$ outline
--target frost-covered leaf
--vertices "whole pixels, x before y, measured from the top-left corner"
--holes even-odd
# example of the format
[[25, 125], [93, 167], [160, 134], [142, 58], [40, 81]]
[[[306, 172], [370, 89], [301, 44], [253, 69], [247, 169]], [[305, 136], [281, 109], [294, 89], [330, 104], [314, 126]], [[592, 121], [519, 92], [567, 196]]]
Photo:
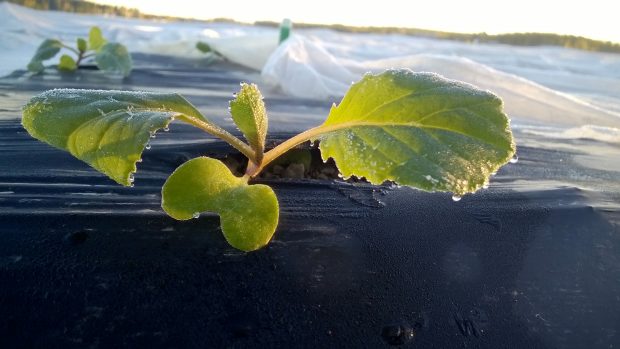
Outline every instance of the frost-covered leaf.
[[89, 35], [89, 49], [96, 51], [97, 51], [104, 46], [107, 42], [107, 41], [103, 36], [100, 28], [96, 26], [92, 26], [90, 30]]
[[78, 68], [77, 67], [75, 60], [70, 56], [65, 54], [60, 57], [59, 65], [58, 63], [58, 69], [64, 71], [74, 71]]
[[478, 89], [468, 84], [446, 79], [433, 73], [415, 73], [409, 70], [390, 70], [377, 75], [369, 74], [352, 86], [339, 105], [332, 108], [326, 122], [318, 128], [322, 130], [320, 148], [323, 159], [334, 158], [341, 173], [346, 177], [353, 175], [364, 177], [373, 183], [381, 183], [387, 180], [431, 191], [449, 191], [459, 195], [475, 191], [487, 183], [489, 176], [510, 159], [515, 152], [515, 146], [507, 117], [503, 111], [502, 101], [492, 93]]
[[267, 244], [273, 236], [278, 223], [279, 210], [276, 196], [272, 189], [264, 184], [248, 185], [247, 179], [234, 176], [224, 164], [217, 160], [205, 157], [199, 157], [186, 162], [174, 171], [167, 180], [162, 189], [162, 208], [172, 217], [179, 220], [185, 220], [195, 217], [205, 211], [219, 213], [221, 222], [222, 231], [226, 239], [233, 247], [245, 251], [253, 251]]
[[44, 70], [44, 66], [42, 62], [53, 57], [61, 50], [62, 44], [59, 40], [47, 39], [40, 45], [29, 63], [27, 67], [29, 71], [34, 73], [38, 73]]
[[131, 185], [131, 174], [136, 171], [136, 163], [141, 157], [142, 151], [149, 141], [149, 137], [159, 129], [166, 127], [175, 116], [182, 115], [187, 118], [199, 120], [204, 123], [211, 124], [195, 107], [178, 94], [118, 91], [81, 90], [75, 89], [59, 89], [48, 91], [34, 97], [24, 106], [22, 122], [24, 127], [33, 137], [59, 148], [66, 150], [79, 159], [84, 161], [120, 184]]
[[230, 102], [230, 111], [233, 120], [242, 132], [257, 155], [257, 159], [261, 159], [264, 148], [266, 135], [268, 126], [267, 115], [262, 95], [255, 84], [250, 84], [242, 83], [241, 88], [235, 99]]
[[80, 52], [85, 52], [88, 48], [88, 44], [86, 40], [82, 38], [77, 38], [77, 47]]
[[127, 77], [130, 73], [132, 68], [132, 58], [124, 45], [117, 43], [105, 43], [98, 51], [95, 57], [95, 61], [99, 69], [106, 72], [114, 74], [120, 74]]

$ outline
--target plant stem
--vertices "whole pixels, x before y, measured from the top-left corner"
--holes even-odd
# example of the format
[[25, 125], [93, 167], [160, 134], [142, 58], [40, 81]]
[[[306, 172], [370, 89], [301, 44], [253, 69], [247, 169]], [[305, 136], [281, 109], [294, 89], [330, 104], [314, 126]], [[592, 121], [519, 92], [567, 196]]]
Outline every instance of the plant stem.
[[[256, 162], [256, 156], [250, 146], [245, 143], [227, 131], [223, 129], [216, 125], [205, 122], [195, 118], [185, 116], [184, 114], [179, 114], [176, 118], [197, 127], [210, 134], [220, 138], [228, 143], [236, 149], [245, 155], [252, 163]], [[248, 163], [248, 168], [250, 165]]]
[[302, 143], [316, 138], [320, 135], [339, 130], [357, 126], [381, 126], [385, 125], [373, 122], [346, 122], [344, 123], [340, 123], [329, 125], [325, 125], [323, 124], [305, 131], [287, 140], [264, 154], [261, 162], [256, 166], [248, 167], [245, 173], [253, 177], [254, 177], [260, 173], [267, 165], [286, 152], [296, 146]]
[[76, 66], [80, 66], [79, 65], [81, 62], [83, 60], [90, 57], [94, 56], [94, 53], [89, 54], [85, 54], [87, 51], [83, 52], [81, 52], [78, 54], [78, 58], [76, 62]]
[[65, 48], [70, 50], [79, 56], [80, 54], [80, 52], [74, 48], [64, 44], [60, 45]]
[[305, 131], [287, 140], [265, 153], [262, 160], [258, 166], [248, 166], [246, 173], [252, 177], [254, 177], [260, 173], [268, 164], [289, 150], [298, 145], [314, 138], [321, 134], [331, 131], [331, 128], [321, 125]]

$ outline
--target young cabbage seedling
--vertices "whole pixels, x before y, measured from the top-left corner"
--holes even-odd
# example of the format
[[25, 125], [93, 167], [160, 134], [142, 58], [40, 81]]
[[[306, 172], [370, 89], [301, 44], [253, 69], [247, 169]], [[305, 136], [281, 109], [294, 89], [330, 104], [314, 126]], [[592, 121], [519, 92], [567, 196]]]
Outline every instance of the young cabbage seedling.
[[180, 95], [142, 92], [63, 89], [51, 90], [32, 98], [23, 110], [23, 125], [33, 137], [69, 152], [122, 185], [131, 186], [136, 166], [149, 139], [158, 129], [167, 128], [173, 119], [190, 124], [226, 141], [249, 159], [245, 176], [237, 177], [220, 161], [206, 157], [194, 158], [181, 165], [167, 179], [162, 190], [162, 206], [165, 212], [175, 219], [186, 220], [206, 211], [219, 213], [224, 238], [235, 248], [246, 251], [255, 250], [269, 243], [278, 225], [279, 208], [275, 193], [268, 185], [250, 183], [265, 167], [287, 151], [303, 142], [318, 140], [323, 161], [333, 157], [344, 178], [356, 175], [378, 185], [387, 180], [428, 191], [448, 191], [458, 196], [475, 191], [487, 184], [490, 176], [514, 156], [515, 145], [501, 99], [489, 92], [430, 73], [415, 73], [409, 70], [401, 69], [366, 75], [358, 82], [353, 84], [338, 106], [333, 105], [324, 123], [299, 134], [264, 153], [268, 121], [263, 99], [256, 85], [244, 83], [229, 107], [232, 118], [248, 142], [243, 141], [213, 123]]
[[46, 39], [38, 48], [27, 67], [29, 71], [37, 74], [43, 72], [45, 68], [43, 61], [53, 58], [63, 48], [70, 50], [78, 56], [75, 59], [67, 54], [63, 54], [60, 58], [57, 68], [61, 71], [75, 71], [83, 61], [85, 59], [93, 57], [98, 68], [106, 73], [115, 74], [129, 75], [132, 68], [132, 62], [130, 54], [124, 45], [117, 43], [107, 41], [102, 35], [101, 30], [95, 26], [90, 29], [88, 41], [82, 38], [77, 38], [76, 48], [71, 47], [55, 39]]

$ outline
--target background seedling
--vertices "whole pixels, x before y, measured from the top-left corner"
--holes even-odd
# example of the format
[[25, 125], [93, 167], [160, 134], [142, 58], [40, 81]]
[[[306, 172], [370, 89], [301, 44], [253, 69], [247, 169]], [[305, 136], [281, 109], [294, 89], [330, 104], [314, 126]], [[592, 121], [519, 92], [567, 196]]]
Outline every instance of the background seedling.
[[100, 29], [95, 26], [90, 29], [88, 41], [78, 37], [75, 48], [64, 44], [60, 41], [55, 39], [46, 39], [38, 48], [33, 57], [27, 66], [28, 70], [34, 73], [40, 73], [44, 71], [45, 67], [42, 62], [52, 58], [64, 48], [76, 54], [76, 58], [64, 53], [60, 58], [57, 68], [61, 71], [75, 71], [85, 59], [93, 57], [98, 68], [107, 73], [128, 76], [132, 68], [132, 62], [130, 54], [124, 45], [117, 43], [109, 42], [103, 37]]
[[212, 122], [180, 95], [142, 92], [63, 89], [48, 91], [32, 98], [23, 110], [23, 125], [33, 137], [69, 152], [120, 184], [131, 186], [138, 161], [151, 136], [160, 129], [166, 129], [174, 119], [190, 124], [224, 140], [248, 158], [247, 170], [243, 176], [237, 177], [220, 161], [205, 157], [198, 157], [183, 164], [170, 175], [162, 189], [162, 208], [174, 219], [184, 220], [195, 218], [205, 211], [217, 212], [220, 216], [223, 235], [232, 246], [245, 251], [255, 250], [270, 242], [278, 224], [279, 206], [274, 191], [269, 186], [250, 183], [267, 166], [298, 144], [308, 141], [318, 141], [323, 161], [333, 158], [344, 178], [359, 176], [375, 184], [390, 181], [428, 191], [451, 191], [457, 198], [467, 193], [474, 192], [487, 184], [490, 176], [514, 156], [515, 145], [501, 99], [489, 92], [464, 83], [446, 79], [433, 73], [417, 73], [404, 69], [386, 71], [380, 74], [368, 74], [352, 86], [338, 105], [333, 104], [325, 123], [303, 132], [264, 152], [268, 123], [266, 110], [260, 93], [256, 85], [244, 83], [230, 106], [232, 117], [247, 142], [241, 140]]

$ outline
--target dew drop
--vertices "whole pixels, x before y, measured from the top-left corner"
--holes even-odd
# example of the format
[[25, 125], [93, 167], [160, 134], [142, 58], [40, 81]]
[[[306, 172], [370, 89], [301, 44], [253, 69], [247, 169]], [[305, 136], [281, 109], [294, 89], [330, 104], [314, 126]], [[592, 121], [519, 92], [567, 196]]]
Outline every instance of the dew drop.
[[196, 219], [200, 217], [200, 213], [198, 212], [194, 212], [192, 216], [192, 218]]
[[155, 133], [156, 132], [153, 131], [149, 132], [150, 138], [155, 138]]
[[514, 164], [518, 162], [518, 156], [516, 155], [508, 161], [512, 164]]
[[151, 149], [151, 145], [152, 144], [148, 143], [145, 145], [145, 149]]
[[460, 201], [462, 198], [462, 197], [457, 195], [453, 195], [452, 198], [453, 201], [456, 202]]
[[169, 126], [167, 126], [163, 128], [164, 133], [165, 132], [168, 132], [170, 130]]

